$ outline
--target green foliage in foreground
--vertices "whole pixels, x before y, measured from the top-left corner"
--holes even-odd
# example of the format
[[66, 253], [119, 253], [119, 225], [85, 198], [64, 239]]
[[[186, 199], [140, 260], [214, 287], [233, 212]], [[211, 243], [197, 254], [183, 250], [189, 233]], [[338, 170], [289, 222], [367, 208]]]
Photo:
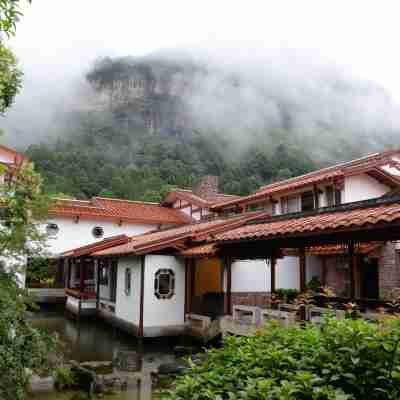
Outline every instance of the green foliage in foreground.
[[50, 353], [54, 350], [55, 344], [54, 340], [48, 336], [33, 328], [30, 323], [26, 318], [26, 310], [30, 303], [25, 290], [19, 288], [13, 273], [8, 274], [0, 271], [0, 390], [0, 399], [9, 400], [21, 400], [25, 399], [25, 389], [30, 377], [30, 373], [47, 373], [48, 359]]
[[391, 321], [379, 325], [360, 320], [341, 320], [327, 319], [321, 327], [311, 326], [286, 328], [270, 325], [257, 336], [249, 338], [228, 337], [222, 349], [208, 351], [205, 363], [199, 366], [193, 365], [188, 374], [178, 379], [174, 390], [161, 398], [165, 400], [246, 399], [290, 400], [315, 399], [321, 400], [378, 399], [400, 399], [400, 321]]

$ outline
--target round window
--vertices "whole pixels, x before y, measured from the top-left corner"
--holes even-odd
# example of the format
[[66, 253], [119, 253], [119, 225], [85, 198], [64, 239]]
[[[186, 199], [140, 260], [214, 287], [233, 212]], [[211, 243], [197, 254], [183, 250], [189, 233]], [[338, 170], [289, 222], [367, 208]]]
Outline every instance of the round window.
[[57, 224], [53, 223], [49, 223], [46, 227], [46, 231], [49, 236], [55, 236], [59, 232], [59, 228]]
[[102, 227], [94, 227], [92, 231], [92, 233], [95, 238], [99, 238], [103, 237], [104, 233], [104, 231]]

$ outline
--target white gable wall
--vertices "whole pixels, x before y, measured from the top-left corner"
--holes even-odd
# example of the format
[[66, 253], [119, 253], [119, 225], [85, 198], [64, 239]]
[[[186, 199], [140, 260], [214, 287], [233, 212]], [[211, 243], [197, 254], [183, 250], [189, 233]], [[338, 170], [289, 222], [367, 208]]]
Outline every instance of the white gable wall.
[[[108, 237], [123, 234], [130, 236], [141, 234], [152, 230], [157, 229], [158, 225], [132, 224], [124, 223], [120, 226], [116, 223], [111, 221], [91, 220], [82, 219], [77, 223], [71, 218], [51, 218], [41, 227], [44, 231], [48, 223], [54, 223], [58, 225], [59, 231], [57, 235], [53, 237], [49, 237], [47, 241], [49, 254], [55, 255], [79, 247], [94, 243]], [[93, 236], [92, 231], [95, 226], [103, 227], [104, 232], [104, 236], [98, 239]]]
[[375, 179], [365, 174], [360, 175], [352, 176], [345, 178], [344, 196], [342, 202], [346, 203], [365, 200], [381, 197], [382, 196], [390, 191], [389, 187], [379, 182]]

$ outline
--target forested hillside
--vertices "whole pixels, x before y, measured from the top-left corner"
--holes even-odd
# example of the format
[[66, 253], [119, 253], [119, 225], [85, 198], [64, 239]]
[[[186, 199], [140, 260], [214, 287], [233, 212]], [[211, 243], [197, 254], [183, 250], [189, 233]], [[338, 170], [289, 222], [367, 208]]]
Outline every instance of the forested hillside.
[[221, 190], [234, 194], [246, 194], [271, 181], [297, 175], [328, 164], [353, 158], [369, 152], [400, 145], [398, 115], [399, 108], [382, 89], [368, 82], [354, 80], [342, 72], [325, 65], [311, 68], [308, 64], [297, 64], [294, 70], [281, 62], [274, 66], [271, 60], [230, 65], [187, 57], [158, 55], [140, 58], [104, 59], [97, 61], [85, 77], [85, 82], [74, 101], [68, 101], [62, 109], [58, 109], [44, 141], [30, 146], [27, 153], [43, 176], [48, 191], [82, 198], [98, 195], [157, 201], [163, 193], [173, 187], [190, 187], [204, 174], [220, 175]]

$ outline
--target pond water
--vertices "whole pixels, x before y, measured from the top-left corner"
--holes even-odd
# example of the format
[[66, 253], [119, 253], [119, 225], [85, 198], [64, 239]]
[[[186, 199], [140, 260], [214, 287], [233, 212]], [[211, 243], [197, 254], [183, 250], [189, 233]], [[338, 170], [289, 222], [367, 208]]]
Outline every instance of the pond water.
[[[56, 310], [45, 310], [31, 315], [30, 319], [33, 325], [52, 334], [56, 332], [63, 344], [62, 350], [66, 359], [82, 362], [87, 361], [112, 361], [116, 353], [120, 351], [134, 351], [139, 353], [141, 358], [141, 371], [146, 379], [138, 387], [114, 396], [104, 396], [103, 398], [108, 400], [148, 400], [157, 398], [152, 395], [150, 372], [156, 370], [159, 365], [176, 360], [172, 349], [178, 344], [183, 344], [181, 338], [163, 338], [146, 340], [141, 343], [134, 337], [114, 328], [100, 320], [82, 320], [78, 323], [65, 317], [62, 311]], [[37, 400], [70, 400], [74, 394], [70, 392], [60, 393], [41, 393], [28, 397]]]

